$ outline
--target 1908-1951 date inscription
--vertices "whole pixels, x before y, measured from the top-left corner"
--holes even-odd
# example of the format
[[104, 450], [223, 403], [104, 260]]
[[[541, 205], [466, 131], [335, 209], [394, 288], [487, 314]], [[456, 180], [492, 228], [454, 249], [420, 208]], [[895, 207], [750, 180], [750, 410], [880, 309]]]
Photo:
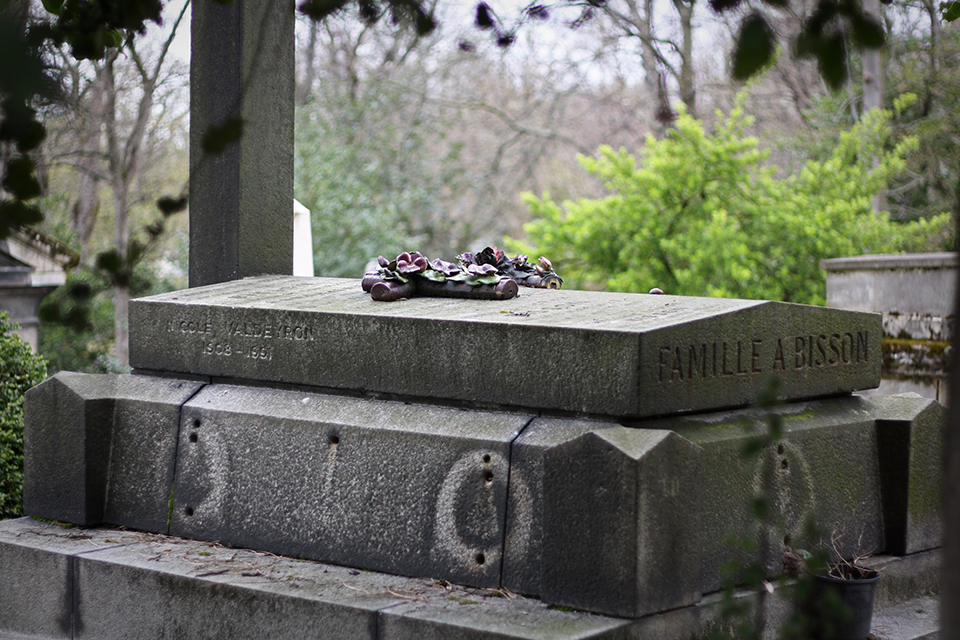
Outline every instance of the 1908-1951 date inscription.
[[222, 324], [212, 322], [181, 319], [169, 321], [166, 327], [168, 333], [177, 333], [199, 337], [202, 355], [220, 357], [240, 357], [264, 361], [273, 360], [275, 341], [309, 342], [315, 339], [314, 327], [306, 324], [295, 324], [279, 321], [256, 322], [240, 321], [228, 321]]
[[663, 346], [658, 347], [658, 382], [690, 381], [696, 379], [775, 373], [796, 370], [849, 366], [867, 362], [869, 337], [867, 331], [794, 336], [788, 338], [739, 340], [735, 342], [722, 341]]

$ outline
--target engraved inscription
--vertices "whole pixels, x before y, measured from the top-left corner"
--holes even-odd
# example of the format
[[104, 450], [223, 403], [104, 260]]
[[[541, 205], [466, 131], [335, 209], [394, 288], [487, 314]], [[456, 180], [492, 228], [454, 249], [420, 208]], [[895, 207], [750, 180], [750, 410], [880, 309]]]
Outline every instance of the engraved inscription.
[[213, 329], [212, 323], [208, 322], [203, 322], [183, 320], [175, 320], [167, 322], [166, 331], [172, 333], [193, 334], [203, 334], [212, 333]]
[[281, 320], [256, 322], [251, 321], [229, 320], [222, 323], [216, 323], [205, 320], [181, 318], [166, 322], [165, 328], [166, 332], [199, 337], [200, 354], [216, 358], [250, 359], [257, 361], [272, 361], [277, 341], [310, 342], [317, 338], [314, 325], [289, 323]]
[[308, 325], [297, 325], [250, 322], [242, 321], [227, 321], [227, 335], [255, 338], [272, 339], [281, 339], [299, 341], [311, 341], [315, 339], [313, 327]]
[[255, 343], [253, 344], [237, 345], [226, 342], [222, 342], [203, 340], [202, 345], [202, 354], [212, 356], [228, 357], [232, 356], [268, 361], [272, 360], [274, 351], [273, 347]]
[[868, 331], [795, 336], [773, 340], [756, 338], [748, 340], [706, 342], [691, 344], [661, 345], [658, 350], [658, 381], [662, 383], [785, 372], [788, 368], [796, 370], [858, 365], [868, 361]]

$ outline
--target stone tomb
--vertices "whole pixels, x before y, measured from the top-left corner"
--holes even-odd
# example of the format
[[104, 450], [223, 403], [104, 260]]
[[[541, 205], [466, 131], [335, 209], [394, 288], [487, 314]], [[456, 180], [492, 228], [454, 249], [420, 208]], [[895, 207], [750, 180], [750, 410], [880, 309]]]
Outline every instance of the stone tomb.
[[[776, 574], [782, 533], [801, 541], [805, 521], [846, 531], [876, 553], [916, 554], [939, 546], [939, 459], [943, 407], [930, 399], [859, 397], [850, 392], [878, 385], [880, 369], [879, 315], [771, 302], [525, 289], [519, 298], [499, 302], [419, 298], [391, 303], [374, 303], [353, 280], [264, 276], [145, 298], [131, 302], [131, 376], [59, 374], [27, 394], [25, 503], [27, 514], [86, 525], [107, 523], [389, 573], [440, 579], [475, 587], [501, 587], [559, 605], [631, 619], [694, 604], [719, 587], [719, 565], [729, 558], [750, 559], [722, 544], [728, 535], [750, 531], [747, 503], [759, 488], [760, 471], [743, 472], [740, 444], [775, 411], [783, 418], [787, 433], [770, 454], [777, 504], [787, 530], [776, 534], [769, 565]], [[748, 408], [775, 375], [786, 403], [770, 410]]]

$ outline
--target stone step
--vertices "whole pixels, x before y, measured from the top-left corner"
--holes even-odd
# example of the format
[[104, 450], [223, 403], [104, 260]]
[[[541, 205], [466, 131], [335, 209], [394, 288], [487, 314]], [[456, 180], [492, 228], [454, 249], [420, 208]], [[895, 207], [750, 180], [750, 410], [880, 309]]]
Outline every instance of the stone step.
[[878, 640], [938, 640], [940, 636], [939, 631], [939, 597], [932, 595], [927, 595], [904, 602], [875, 612], [871, 628], [873, 636]]
[[[684, 639], [705, 633], [719, 622], [719, 595], [708, 596], [695, 605], [631, 621], [558, 608], [496, 588], [469, 588], [434, 579], [400, 577], [166, 536], [112, 528], [70, 528], [23, 518], [0, 522], [0, 639], [150, 639], [322, 639], [423, 640], [435, 638], [572, 639], [630, 638], [634, 640]], [[893, 602], [893, 597], [937, 583], [938, 553], [928, 552], [898, 559], [878, 558], [877, 563], [892, 566], [888, 588], [879, 595], [873, 630], [882, 640], [914, 640], [936, 638], [937, 597], [915, 593], [905, 602]], [[768, 629], [772, 629], [790, 607], [777, 593], [768, 600]]]

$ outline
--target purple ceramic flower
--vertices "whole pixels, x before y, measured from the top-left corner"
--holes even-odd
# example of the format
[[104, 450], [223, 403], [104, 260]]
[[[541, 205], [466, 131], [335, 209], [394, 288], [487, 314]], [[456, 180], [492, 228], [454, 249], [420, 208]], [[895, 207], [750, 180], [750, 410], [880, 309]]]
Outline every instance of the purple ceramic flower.
[[460, 273], [460, 268], [458, 265], [438, 259], [436, 259], [430, 264], [430, 268], [448, 277], [454, 276]]
[[467, 271], [471, 274], [478, 276], [486, 276], [498, 273], [496, 267], [490, 264], [484, 264], [480, 265], [476, 264], [471, 264], [467, 266]]
[[425, 257], [418, 252], [404, 252], [397, 257], [397, 272], [404, 274], [413, 274], [425, 271], [428, 267], [428, 263]]

